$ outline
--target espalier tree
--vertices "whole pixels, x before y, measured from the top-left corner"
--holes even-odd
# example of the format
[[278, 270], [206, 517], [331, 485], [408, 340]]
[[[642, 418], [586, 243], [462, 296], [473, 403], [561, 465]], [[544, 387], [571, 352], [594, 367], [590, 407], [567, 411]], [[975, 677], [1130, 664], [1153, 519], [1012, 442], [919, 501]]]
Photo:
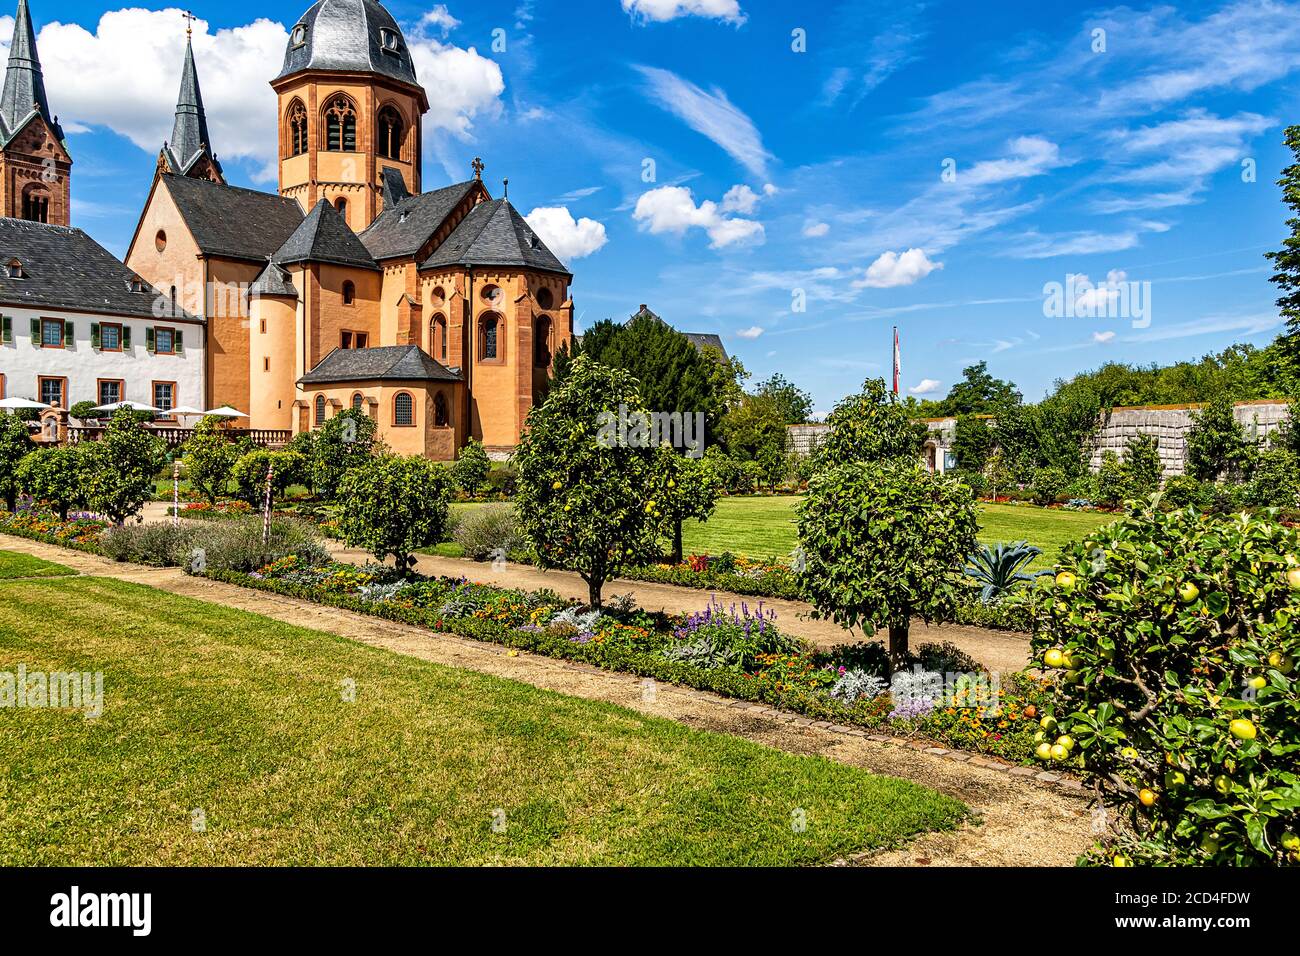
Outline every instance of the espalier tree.
[[1116, 865], [1227, 865], [1300, 864], [1300, 763], [1300, 694], [1295, 667], [1300, 647], [1300, 533], [1279, 523], [1274, 512], [1213, 518], [1194, 508], [1162, 513], [1155, 498], [1151, 505], [1094, 532], [1063, 555], [1050, 593], [1035, 592], [1034, 657], [1055, 679], [1037, 750], [1040, 759], [1079, 768], [1108, 807], [1119, 809], [1129, 824], [1090, 857]]
[[879, 462], [894, 459], [914, 460], [919, 457], [927, 434], [926, 425], [911, 418], [911, 412], [888, 392], [882, 378], [864, 380], [862, 391], [843, 398], [825, 420], [830, 430], [815, 452], [814, 460], [816, 471], [855, 461]]
[[421, 456], [401, 456], [385, 454], [370, 458], [346, 473], [338, 488], [340, 529], [348, 546], [364, 548], [381, 561], [391, 554], [397, 567], [405, 576], [415, 563], [414, 551], [442, 540], [445, 534], [449, 510], [448, 502], [452, 478], [445, 467]]
[[965, 561], [975, 546], [977, 523], [973, 494], [968, 486], [929, 472], [916, 460], [897, 459], [882, 461], [853, 461], [816, 474], [809, 483], [808, 494], [796, 510], [802, 560], [798, 580], [817, 617], [832, 619], [847, 628], [861, 627], [869, 636], [879, 629], [888, 629], [890, 657], [898, 667], [907, 663], [910, 618], [917, 616], [928, 622], [948, 619], [965, 588]]
[[541, 405], [532, 408], [514, 458], [519, 473], [516, 506], [521, 532], [535, 550], [540, 566], [577, 572], [588, 585], [590, 607], [601, 606], [603, 583], [623, 568], [647, 563], [657, 557], [665, 518], [656, 497], [659, 451], [647, 443], [601, 439], [602, 413], [616, 414], [622, 403], [630, 415], [644, 411], [635, 380], [628, 372], [600, 365], [584, 354], [577, 357]]

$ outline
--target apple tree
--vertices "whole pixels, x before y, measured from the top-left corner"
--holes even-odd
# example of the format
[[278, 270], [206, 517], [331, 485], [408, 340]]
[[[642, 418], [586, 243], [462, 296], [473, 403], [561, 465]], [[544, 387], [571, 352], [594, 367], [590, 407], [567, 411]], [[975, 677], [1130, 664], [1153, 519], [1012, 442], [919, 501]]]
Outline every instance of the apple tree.
[[312, 447], [311, 484], [316, 493], [327, 500], [333, 501], [337, 499], [341, 482], [349, 470], [365, 463], [381, 449], [377, 434], [377, 423], [361, 409], [347, 408], [330, 418], [316, 431]]
[[861, 627], [868, 635], [883, 627], [888, 631], [890, 656], [897, 666], [907, 663], [909, 624], [914, 615], [928, 622], [948, 618], [964, 590], [964, 567], [975, 544], [977, 524], [973, 494], [968, 486], [928, 471], [916, 460], [895, 459], [881, 462], [855, 461], [819, 473], [810, 481], [808, 493], [797, 509], [797, 524], [803, 561], [798, 580], [817, 617], [830, 618], [848, 628]]
[[349, 546], [364, 548], [381, 561], [392, 554], [397, 568], [406, 575], [415, 562], [414, 551], [443, 540], [447, 526], [451, 477], [445, 467], [419, 455], [403, 456], [384, 454], [369, 459], [346, 473], [338, 487], [339, 523], [344, 539]]
[[1300, 810], [1300, 694], [1295, 667], [1300, 648], [1300, 532], [1281, 524], [1274, 513], [1205, 516], [1193, 508], [1163, 513], [1153, 505], [1098, 530], [1063, 553], [1051, 593], [1035, 595], [1034, 655], [1055, 678], [1038, 748], [1039, 758], [1081, 768], [1100, 799], [1129, 823], [1090, 855], [1117, 865], [1224, 865], [1300, 864], [1296, 819]]
[[165, 462], [165, 445], [158, 437], [150, 433], [129, 409], [119, 409], [113, 415], [99, 440], [88, 447], [89, 476], [86, 486], [88, 508], [121, 526], [128, 517], [138, 514], [144, 503], [152, 498], [157, 474]]
[[668, 445], [660, 446], [657, 463], [658, 475], [656, 498], [659, 508], [672, 534], [672, 547], [671, 560], [675, 563], [681, 562], [683, 549], [682, 534], [683, 521], [687, 519], [706, 521], [712, 515], [720, 489], [712, 464], [707, 458], [693, 458], [679, 454]]
[[11, 512], [15, 510], [19, 487], [15, 479], [17, 467], [22, 459], [34, 451], [36, 447], [30, 439], [27, 424], [16, 415], [0, 411], [0, 495], [4, 499], [7, 510]]
[[16, 481], [21, 490], [37, 501], [42, 502], [52, 508], [62, 520], [67, 520], [70, 508], [86, 505], [85, 486], [89, 470], [88, 445], [42, 447], [21, 459], [17, 470]]
[[826, 419], [830, 429], [814, 453], [814, 469], [819, 470], [854, 461], [882, 461], [890, 459], [919, 459], [927, 433], [925, 424], [914, 419], [912, 411], [888, 392], [882, 378], [865, 380], [861, 392], [847, 396], [838, 403]]
[[639, 396], [636, 381], [627, 371], [602, 366], [583, 353], [572, 362], [564, 378], [555, 384], [544, 402], [531, 410], [514, 458], [519, 473], [516, 509], [522, 534], [534, 549], [540, 566], [577, 572], [588, 585], [590, 607], [601, 607], [603, 584], [622, 568], [648, 563], [657, 557], [664, 519], [660, 497], [659, 450], [635, 430], [627, 435], [615, 434], [610, 422], [624, 405], [629, 422], [647, 413]]

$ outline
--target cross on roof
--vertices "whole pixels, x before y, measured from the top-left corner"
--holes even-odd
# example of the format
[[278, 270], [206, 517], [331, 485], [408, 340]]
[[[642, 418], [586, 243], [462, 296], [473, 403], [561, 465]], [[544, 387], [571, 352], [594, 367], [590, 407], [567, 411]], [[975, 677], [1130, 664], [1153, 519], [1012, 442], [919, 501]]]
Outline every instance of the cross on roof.
[[188, 39], [192, 34], [192, 22], [198, 18], [191, 12], [187, 10], [182, 13], [183, 19], [187, 20], [186, 34]]
[[483, 162], [480, 157], [475, 157], [471, 164], [472, 169], [475, 175], [475, 178], [481, 180], [481, 175], [485, 167]]

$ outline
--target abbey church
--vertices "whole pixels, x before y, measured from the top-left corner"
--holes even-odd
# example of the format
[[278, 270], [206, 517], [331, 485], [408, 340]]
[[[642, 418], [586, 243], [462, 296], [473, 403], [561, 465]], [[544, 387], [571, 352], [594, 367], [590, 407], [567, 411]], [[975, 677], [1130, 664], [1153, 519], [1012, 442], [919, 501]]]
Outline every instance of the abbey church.
[[[268, 80], [278, 96], [278, 191], [271, 193], [229, 185], [209, 133], [193, 49], [186, 45], [172, 135], [159, 149], [150, 190], [125, 257], [127, 284], [143, 282], [164, 325], [148, 328], [148, 343], [174, 342], [190, 327], [188, 360], [201, 362], [201, 394], [180, 395], [186, 404], [227, 405], [248, 412], [250, 427], [305, 432], [351, 406], [373, 417], [393, 451], [450, 460], [471, 436], [500, 455], [514, 447], [528, 411], [542, 396], [554, 352], [573, 335], [572, 276], [506, 198], [492, 198], [477, 159], [466, 181], [423, 191], [420, 126], [430, 105], [397, 22], [377, 0], [318, 0], [291, 29], [281, 70]], [[45, 96], [26, 1], [21, 0], [0, 112], [0, 167], [4, 216], [68, 228], [71, 157]]]

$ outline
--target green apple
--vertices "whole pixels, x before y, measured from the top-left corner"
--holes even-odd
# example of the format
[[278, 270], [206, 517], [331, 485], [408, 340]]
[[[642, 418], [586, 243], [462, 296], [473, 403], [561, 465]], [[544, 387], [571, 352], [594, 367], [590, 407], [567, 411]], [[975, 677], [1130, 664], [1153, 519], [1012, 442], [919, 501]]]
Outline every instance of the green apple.
[[1191, 603], [1196, 600], [1200, 593], [1198, 588], [1193, 582], [1184, 582], [1177, 590], [1178, 597], [1181, 602], [1186, 604]]
[[1059, 668], [1063, 666], [1065, 660], [1063, 652], [1059, 649], [1054, 648], [1048, 650], [1044, 656], [1044, 662], [1046, 666], [1053, 668]]
[[1131, 747], [1125, 747], [1120, 751], [1120, 755], [1125, 759], [1130, 760], [1135, 760], [1139, 757], [1138, 752], [1135, 748]]
[[1212, 855], [1218, 852], [1220, 845], [1217, 834], [1211, 833], [1206, 833], [1202, 838], [1200, 845], [1202, 850], [1208, 854]]
[[1065, 748], [1067, 752], [1073, 749], [1075, 742], [1069, 735], [1061, 735], [1055, 743]]
[[1048, 715], [1043, 717], [1040, 721], [1040, 727], [1049, 733], [1055, 730], [1057, 726], [1057, 721], [1052, 716]]
[[1050, 747], [1050, 758], [1057, 761], [1062, 761], [1068, 758], [1069, 754], [1069, 750], [1061, 744], [1055, 744]]
[[1186, 782], [1186, 777], [1180, 770], [1171, 770], [1165, 773], [1164, 781], [1167, 789], [1173, 789], [1182, 785]]
[[1255, 726], [1252, 721], [1244, 718], [1237, 718], [1230, 722], [1229, 730], [1234, 737], [1238, 739], [1247, 741], [1256, 739], [1257, 731]]
[[1129, 867], [1130, 863], [1127, 857], [1121, 854], [1115, 854], [1112, 860], [1112, 865], [1118, 868]]
[[1222, 795], [1226, 795], [1231, 791], [1232, 782], [1230, 778], [1225, 775], [1219, 774], [1214, 779], [1214, 786], [1217, 792]]
[[1050, 759], [1052, 745], [1045, 742], [1038, 745], [1035, 750], [1035, 753], [1038, 759], [1046, 761]]
[[1058, 573], [1055, 579], [1056, 586], [1062, 590], [1068, 592], [1073, 590], [1077, 580], [1074, 573], [1067, 571], [1063, 571]]
[[1270, 654], [1268, 659], [1269, 665], [1284, 674], [1288, 674], [1294, 669], [1294, 662], [1290, 656], [1280, 651], [1275, 651]]
[[1285, 831], [1280, 839], [1282, 847], [1291, 852], [1300, 850], [1300, 836], [1292, 831]]

